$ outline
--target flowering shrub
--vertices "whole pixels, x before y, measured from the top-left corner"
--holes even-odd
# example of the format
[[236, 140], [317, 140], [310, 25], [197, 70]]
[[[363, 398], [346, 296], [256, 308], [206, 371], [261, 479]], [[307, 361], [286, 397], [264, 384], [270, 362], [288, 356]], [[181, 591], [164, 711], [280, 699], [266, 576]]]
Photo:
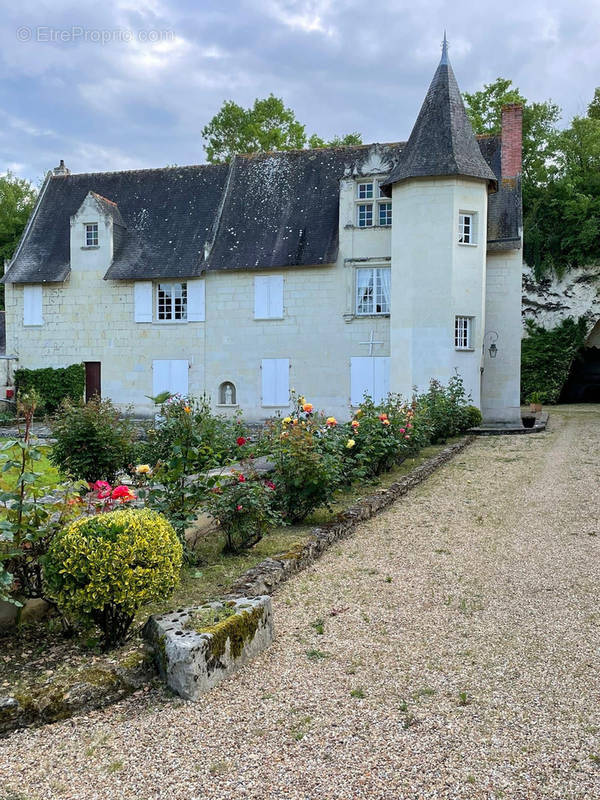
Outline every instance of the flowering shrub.
[[463, 380], [459, 375], [454, 375], [445, 386], [435, 379], [431, 380], [428, 391], [416, 398], [416, 409], [417, 413], [429, 431], [429, 438], [432, 443], [444, 442], [450, 437], [458, 435], [469, 427], [468, 399], [465, 393]]
[[119, 470], [127, 469], [133, 458], [133, 427], [130, 422], [122, 417], [110, 400], [94, 398], [86, 404], [75, 404], [68, 400], [62, 402], [53, 430], [56, 441], [49, 458], [64, 474], [90, 482], [100, 479], [113, 482]]
[[76, 494], [76, 486], [68, 483], [58, 486], [50, 485], [48, 479], [35, 468], [43, 457], [43, 449], [31, 442], [30, 430], [39, 398], [34, 389], [19, 396], [17, 406], [19, 415], [25, 419], [24, 439], [6, 441], [0, 449], [0, 461], [8, 488], [0, 490], [0, 599], [21, 605], [19, 598], [41, 598], [55, 605], [48, 595], [42, 574], [42, 562], [56, 534], [77, 513], [74, 504], [78, 498]]
[[130, 487], [125, 485], [119, 485], [113, 488], [107, 481], [99, 480], [94, 483], [89, 485], [90, 490], [85, 497], [80, 499], [82, 504], [87, 503], [86, 513], [101, 513], [110, 511], [136, 499], [136, 495]]
[[127, 509], [80, 519], [58, 533], [51, 542], [44, 572], [49, 590], [61, 609], [87, 623], [95, 623], [102, 630], [105, 649], [123, 641], [138, 609], [144, 604], [168, 597], [178, 583], [182, 557], [182, 547], [171, 525], [157, 513], [147, 510]]
[[[239, 457], [240, 440], [244, 440], [241, 446], [249, 444], [243, 423], [237, 418], [232, 420], [213, 414], [208, 398], [195, 399], [174, 394], [162, 404], [158, 422], [148, 432], [148, 441], [139, 444], [136, 454], [139, 462], [147, 462], [150, 467], [172, 459], [174, 448], [181, 446], [188, 447], [188, 454], [192, 459], [188, 466], [189, 474], [200, 472], [223, 464], [232, 459]], [[194, 453], [189, 450], [189, 445], [193, 445]]]
[[225, 538], [224, 553], [236, 553], [247, 549], [259, 541], [270, 527], [281, 524], [282, 518], [273, 508], [273, 498], [277, 489], [272, 481], [264, 481], [249, 479], [242, 473], [223, 479], [208, 492], [205, 509], [219, 524]]
[[322, 416], [314, 413], [313, 406], [300, 396], [296, 402], [291, 414], [282, 420], [273, 420], [269, 427], [265, 438], [268, 452], [276, 466], [274, 479], [278, 489], [274, 503], [286, 522], [293, 523], [303, 521], [316, 507], [329, 504], [341, 480], [341, 465], [337, 445], [337, 421], [331, 416], [325, 422]]
[[344, 472], [347, 481], [373, 476], [391, 468], [395, 464], [400, 462], [419, 447], [413, 409], [405, 404], [399, 396], [391, 395], [383, 404], [375, 405], [370, 397], [365, 397], [351, 422], [343, 428], [347, 439], [343, 453]]

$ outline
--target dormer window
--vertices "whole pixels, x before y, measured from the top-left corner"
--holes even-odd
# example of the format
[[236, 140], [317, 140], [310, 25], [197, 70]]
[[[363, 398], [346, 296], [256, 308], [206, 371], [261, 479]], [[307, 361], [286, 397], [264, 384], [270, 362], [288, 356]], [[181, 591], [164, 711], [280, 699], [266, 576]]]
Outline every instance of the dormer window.
[[98, 223], [86, 223], [85, 226], [85, 247], [96, 247], [99, 245], [98, 228]]
[[187, 321], [187, 284], [175, 282], [171, 283], [164, 283], [160, 282], [157, 287], [157, 321], [166, 322]]
[[384, 196], [381, 189], [380, 181], [376, 180], [357, 182], [357, 187], [355, 200], [356, 208], [356, 225], [361, 228], [377, 226], [390, 226], [392, 219], [392, 206], [390, 200]]

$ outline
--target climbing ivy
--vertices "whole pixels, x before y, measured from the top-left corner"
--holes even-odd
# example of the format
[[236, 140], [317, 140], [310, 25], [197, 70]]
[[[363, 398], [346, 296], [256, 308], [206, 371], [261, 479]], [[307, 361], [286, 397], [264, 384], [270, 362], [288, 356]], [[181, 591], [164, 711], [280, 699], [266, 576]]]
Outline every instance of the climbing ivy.
[[586, 321], [582, 318], [576, 321], [569, 317], [552, 329], [547, 330], [531, 320], [526, 321], [527, 336], [522, 340], [521, 363], [521, 402], [530, 402], [530, 398], [533, 393], [539, 393], [542, 403], [556, 403], [569, 374], [572, 363], [578, 351], [584, 344], [587, 332]]
[[42, 398], [44, 409], [49, 412], [55, 411], [63, 399], [67, 398], [76, 404], [82, 399], [85, 387], [85, 368], [83, 364], [74, 364], [64, 368], [19, 369], [15, 371], [15, 384], [18, 395], [23, 394], [34, 388]]

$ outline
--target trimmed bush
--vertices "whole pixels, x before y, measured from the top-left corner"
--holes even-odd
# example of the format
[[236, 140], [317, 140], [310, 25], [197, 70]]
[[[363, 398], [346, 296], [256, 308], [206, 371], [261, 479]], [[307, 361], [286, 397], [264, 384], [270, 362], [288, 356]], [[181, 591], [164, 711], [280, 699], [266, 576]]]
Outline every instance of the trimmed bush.
[[75, 403], [81, 402], [85, 387], [85, 368], [83, 364], [74, 364], [65, 368], [17, 369], [14, 375], [17, 396], [35, 389], [42, 399], [44, 409], [48, 412], [54, 412], [65, 398]]
[[165, 518], [155, 512], [145, 510], [127, 509], [79, 519], [56, 535], [51, 543], [45, 567], [45, 577], [49, 591], [62, 610], [87, 624], [94, 623], [102, 630], [104, 647], [108, 648], [123, 641], [138, 609], [145, 604], [167, 598], [177, 585], [182, 561], [182, 547], [174, 530]]
[[134, 433], [132, 425], [128, 420], [122, 418], [109, 399], [94, 398], [89, 402], [75, 405], [66, 399], [61, 405], [57, 419], [53, 426], [53, 431], [56, 441], [49, 459], [65, 474], [77, 479], [83, 479], [91, 483], [101, 479], [112, 483], [119, 471], [128, 468], [133, 459], [133, 445]]
[[470, 428], [477, 427], [482, 424], [482, 415], [481, 411], [477, 407], [472, 405], [467, 405], [464, 411], [465, 415], [465, 425], [466, 429]]

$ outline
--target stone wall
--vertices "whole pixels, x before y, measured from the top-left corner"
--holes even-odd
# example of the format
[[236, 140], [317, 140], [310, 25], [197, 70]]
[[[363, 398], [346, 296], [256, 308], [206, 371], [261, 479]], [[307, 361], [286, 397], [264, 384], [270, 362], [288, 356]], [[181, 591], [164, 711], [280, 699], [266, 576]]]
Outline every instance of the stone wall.
[[561, 278], [545, 278], [537, 282], [531, 269], [525, 265], [523, 272], [522, 297], [522, 320], [531, 319], [546, 329], [551, 329], [568, 317], [576, 319], [582, 317], [586, 319], [590, 336], [588, 342], [589, 346], [600, 346], [600, 333], [597, 326], [600, 320], [600, 266], [583, 267], [571, 270]]

